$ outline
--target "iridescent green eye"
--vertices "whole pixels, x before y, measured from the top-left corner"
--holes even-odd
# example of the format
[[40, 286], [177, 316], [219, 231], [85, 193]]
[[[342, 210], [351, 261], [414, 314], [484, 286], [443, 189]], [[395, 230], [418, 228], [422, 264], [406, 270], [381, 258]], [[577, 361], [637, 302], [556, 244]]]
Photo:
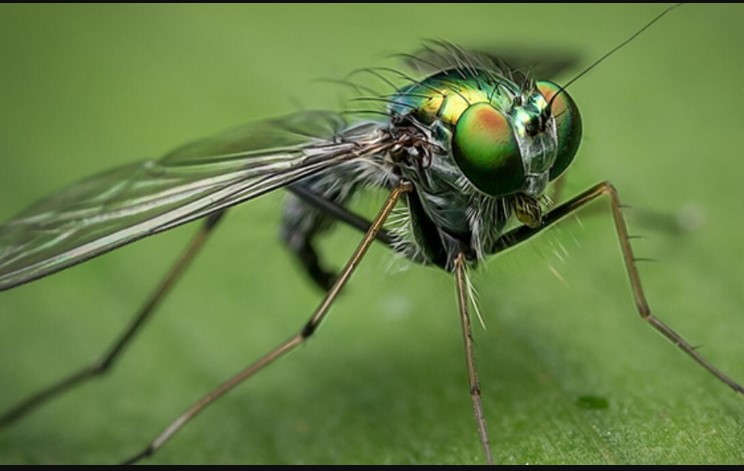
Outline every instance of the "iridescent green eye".
[[517, 140], [506, 117], [488, 103], [479, 103], [468, 107], [457, 122], [452, 141], [452, 150], [454, 158], [461, 171], [475, 187], [487, 194], [494, 196], [504, 196], [518, 191], [523, 187], [524, 171]]
[[[582, 129], [581, 117], [578, 108], [573, 100], [564, 90], [556, 97], [551, 106], [551, 113], [556, 122], [558, 145], [556, 160], [549, 174], [549, 179], [553, 180], [562, 174], [568, 167], [572, 161], [577, 151], [581, 141]], [[538, 90], [548, 102], [562, 89], [556, 84], [549, 81], [539, 81], [536, 85]]]

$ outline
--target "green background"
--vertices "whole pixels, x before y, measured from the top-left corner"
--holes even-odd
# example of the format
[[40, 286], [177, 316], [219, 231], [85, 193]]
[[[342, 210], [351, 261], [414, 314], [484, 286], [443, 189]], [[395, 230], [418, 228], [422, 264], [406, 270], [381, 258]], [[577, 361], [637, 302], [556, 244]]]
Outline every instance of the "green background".
[[[587, 64], [628, 37], [664, 7], [659, 5], [614, 5], [156, 6], [0, 6], [0, 218], [4, 221], [42, 195], [95, 172], [138, 159], [157, 156], [186, 141], [247, 121], [309, 107], [333, 107], [340, 101], [338, 88], [313, 82], [369, 65], [392, 65], [389, 53], [415, 51], [422, 38], [444, 38], [468, 46], [512, 49], [522, 45], [578, 52]], [[487, 329], [475, 328], [484, 403], [496, 460], [503, 463], [744, 463], [744, 402], [637, 318], [609, 216], [586, 216], [490, 262], [475, 276]], [[738, 145], [742, 131], [744, 7], [690, 4], [676, 11], [571, 87], [585, 122], [585, 138], [568, 180], [567, 195], [606, 178], [614, 182], [626, 204], [672, 217], [681, 211], [703, 224], [676, 236], [631, 218], [631, 231], [647, 237], [634, 242], [638, 255], [660, 261], [640, 266], [651, 307], [730, 376], [744, 382], [744, 289], [742, 188], [744, 154]], [[375, 246], [312, 342], [211, 406], [150, 461], [166, 463], [480, 463], [483, 459], [471, 412], [453, 282], [444, 272], [392, 262], [388, 250]], [[298, 329], [320, 297], [276, 239], [283, 195], [279, 192], [233, 210], [181, 284], [111, 375], [62, 397], [0, 433], [0, 463], [115, 463], [140, 449], [188, 404]], [[0, 295], [0, 410], [98, 356], [125, 324], [194, 230], [190, 225], [138, 243], [65, 272]], [[353, 249], [359, 235], [341, 227], [322, 243], [338, 266]], [[608, 408], [586, 407], [586, 395], [607, 401]], [[371, 213], [377, 198], [359, 204]]]

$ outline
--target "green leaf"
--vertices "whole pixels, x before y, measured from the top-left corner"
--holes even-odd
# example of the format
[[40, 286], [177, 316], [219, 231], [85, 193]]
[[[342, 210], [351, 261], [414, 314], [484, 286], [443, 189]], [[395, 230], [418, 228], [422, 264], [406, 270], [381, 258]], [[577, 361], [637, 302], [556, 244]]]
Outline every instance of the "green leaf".
[[[338, 106], [340, 89], [314, 82], [319, 77], [339, 78], [359, 67], [384, 64], [386, 53], [414, 51], [423, 37], [445, 38], [464, 45], [522, 45], [580, 52], [586, 65], [634, 33], [664, 7], [657, 5], [432, 5], [0, 6], [0, 220], [5, 220], [40, 196], [94, 172], [148, 156], [155, 157], [184, 142], [248, 121], [303, 108]], [[744, 463], [744, 398], [737, 396], [638, 318], [605, 202], [526, 245], [489, 261], [474, 277], [487, 330], [475, 326], [479, 374], [494, 456], [499, 463]], [[660, 261], [639, 265], [651, 308], [732, 378], [744, 382], [744, 344], [741, 183], [744, 164], [738, 144], [744, 95], [737, 83], [744, 71], [742, 6], [687, 5], [671, 14], [570, 87], [584, 120], [585, 139], [567, 178], [566, 197], [607, 178], [619, 189], [633, 233], [647, 236], [633, 241], [638, 256]], [[452, 278], [446, 273], [393, 260], [387, 249], [375, 246], [311, 342], [210, 406], [146, 463], [483, 463], [483, 455], [473, 420]], [[109, 375], [75, 389], [0, 432], [0, 463], [117, 463], [137, 452], [192, 402], [298, 330], [320, 298], [277, 239], [282, 197], [279, 192], [233, 210], [185, 278]], [[0, 411], [98, 357], [120, 332], [197, 227], [192, 225], [146, 240], [51, 277], [0, 294]], [[360, 236], [340, 227], [321, 242], [332, 263], [340, 267]], [[364, 211], [374, 213], [380, 194], [358, 203]]]

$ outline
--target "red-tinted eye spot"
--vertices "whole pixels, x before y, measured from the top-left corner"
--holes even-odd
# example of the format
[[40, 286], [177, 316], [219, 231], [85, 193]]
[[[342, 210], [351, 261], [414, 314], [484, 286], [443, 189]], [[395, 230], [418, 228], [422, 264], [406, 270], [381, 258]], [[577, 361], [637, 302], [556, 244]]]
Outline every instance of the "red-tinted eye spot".
[[506, 121], [503, 116], [498, 113], [494, 112], [493, 108], [485, 107], [477, 110], [474, 123], [481, 128], [502, 129], [507, 125]]
[[566, 170], [574, 158], [580, 144], [582, 132], [582, 123], [578, 108], [570, 95], [556, 84], [548, 81], [541, 81], [536, 84], [538, 90], [551, 106], [549, 112], [554, 117], [556, 125], [556, 133], [558, 148], [555, 162], [550, 171], [550, 180], [554, 179]]
[[482, 105], [484, 106], [474, 106], [474, 112], [472, 117], [467, 121], [472, 128], [473, 138], [476, 139], [474, 134], [477, 133], [483, 136], [487, 136], [487, 138], [500, 145], [512, 139], [512, 131], [506, 117], [490, 106]]
[[517, 141], [506, 116], [487, 103], [479, 103], [471, 106], [465, 111], [457, 122], [452, 142], [454, 159], [462, 172], [474, 186], [485, 193], [495, 196], [507, 195], [516, 192], [521, 188], [523, 177], [523, 168]]
[[555, 95], [560, 91], [559, 87], [551, 82], [538, 82], [537, 87], [538, 91], [543, 95], [547, 102], [551, 104], [551, 110], [550, 108], [551, 115], [556, 116], [566, 111], [567, 103], [565, 92], [561, 93], [558, 97], [554, 99]]

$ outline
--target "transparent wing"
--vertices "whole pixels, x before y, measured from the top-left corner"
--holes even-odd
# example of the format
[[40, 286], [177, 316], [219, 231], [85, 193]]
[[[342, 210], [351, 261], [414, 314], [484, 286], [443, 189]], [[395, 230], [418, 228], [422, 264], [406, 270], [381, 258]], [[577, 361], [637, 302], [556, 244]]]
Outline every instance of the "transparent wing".
[[89, 178], [59, 191], [36, 203], [0, 227], [0, 291], [50, 274], [136, 240], [177, 226], [248, 200], [344, 161], [382, 152], [387, 149], [389, 134], [382, 131], [383, 123], [368, 121], [351, 126], [338, 114], [326, 112], [304, 112], [282, 118], [250, 124], [216, 137], [195, 142], [174, 151], [157, 161], [145, 161], [123, 166]]

